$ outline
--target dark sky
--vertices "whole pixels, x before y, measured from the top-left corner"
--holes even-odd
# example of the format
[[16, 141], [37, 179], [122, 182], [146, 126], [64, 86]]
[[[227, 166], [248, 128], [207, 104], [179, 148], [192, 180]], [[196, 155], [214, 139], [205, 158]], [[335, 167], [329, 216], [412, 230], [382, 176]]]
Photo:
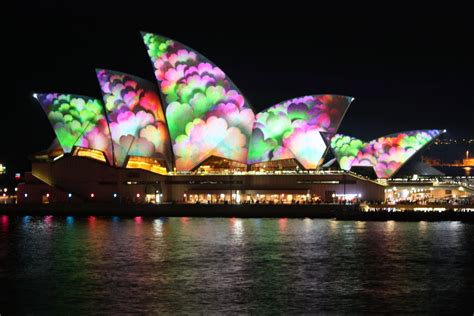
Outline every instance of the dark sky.
[[468, 17], [445, 13], [430, 15], [417, 14], [392, 16], [353, 12], [325, 11], [285, 8], [273, 12], [249, 10], [231, 10], [221, 1], [222, 11], [218, 12], [191, 7], [178, 14], [181, 9], [149, 8], [145, 10], [133, 10], [116, 1], [114, 7], [83, 8], [40, 2], [34, 7], [21, 6], [16, 8], [12, 50], [15, 81], [15, 99], [12, 106], [3, 105], [7, 112], [1, 119], [1, 132], [4, 144], [0, 159], [15, 169], [29, 169], [27, 155], [47, 147], [54, 137], [53, 131], [40, 107], [31, 96], [33, 92], [66, 92], [100, 97], [100, 91], [95, 76], [95, 67], [101, 67], [126, 72], [154, 81], [152, 67], [139, 33], [141, 29], [173, 38], [197, 50], [222, 68], [248, 98], [256, 111], [288, 98], [310, 94], [328, 93], [348, 95], [356, 98], [343, 120], [340, 131], [367, 140], [397, 131], [431, 128], [446, 128], [450, 137], [474, 137], [474, 109], [473, 52], [471, 48], [474, 32]]

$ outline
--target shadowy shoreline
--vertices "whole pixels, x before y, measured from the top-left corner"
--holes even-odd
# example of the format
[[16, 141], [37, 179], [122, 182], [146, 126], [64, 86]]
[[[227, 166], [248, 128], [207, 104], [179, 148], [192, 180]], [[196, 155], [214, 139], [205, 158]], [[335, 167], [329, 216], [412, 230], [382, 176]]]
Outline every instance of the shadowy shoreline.
[[323, 204], [301, 205], [275, 204], [243, 204], [239, 205], [223, 204], [177, 204], [141, 205], [106, 204], [93, 203], [95, 204], [51, 204], [29, 205], [0, 205], [0, 215], [15, 216], [43, 216], [47, 215], [60, 216], [118, 216], [129, 217], [142, 216], [165, 217], [230, 217], [253, 218], [334, 218], [338, 220], [383, 221], [391, 220], [402, 221], [457, 221], [474, 222], [474, 212], [467, 212], [446, 210], [442, 212], [434, 211], [418, 211], [406, 210], [402, 212], [395, 212], [383, 210], [365, 212], [360, 210], [358, 205]]

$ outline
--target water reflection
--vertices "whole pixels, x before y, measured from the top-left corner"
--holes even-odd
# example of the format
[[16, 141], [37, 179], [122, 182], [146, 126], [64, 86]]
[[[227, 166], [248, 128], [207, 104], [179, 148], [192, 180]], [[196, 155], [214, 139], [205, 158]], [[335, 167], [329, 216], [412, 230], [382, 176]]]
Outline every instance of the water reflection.
[[2, 215], [1, 218], [1, 223], [0, 221], [1, 226], [0, 226], [2, 231], [7, 232], [8, 230], [8, 216], [4, 215]]
[[303, 220], [304, 224], [305, 233], [309, 233], [311, 231], [313, 224], [312, 222], [313, 220], [309, 218], [306, 218]]
[[88, 219], [89, 226], [91, 229], [95, 229], [96, 227], [97, 218], [94, 216], [89, 216]]
[[339, 226], [340, 222], [335, 220], [331, 220], [329, 221], [331, 233], [335, 234], [336, 233], [339, 231]]
[[156, 219], [154, 220], [153, 221], [153, 225], [154, 231], [156, 236], [161, 237], [162, 237], [163, 234], [162, 229], [163, 224], [161, 219]]
[[364, 230], [365, 226], [366, 226], [366, 222], [364, 221], [356, 221], [355, 224], [355, 228], [356, 226], [357, 230]]
[[28, 225], [30, 221], [31, 217], [32, 216], [24, 216], [23, 219], [23, 223], [26, 225]]
[[418, 222], [418, 228], [420, 232], [421, 235], [424, 236], [426, 234], [428, 226], [428, 223], [425, 221], [422, 221]]
[[73, 216], [69, 216], [66, 218], [66, 222], [68, 226], [72, 226], [74, 223], [74, 218]]
[[181, 217], [180, 220], [183, 225], [187, 225], [189, 221], [189, 218], [187, 217]]
[[278, 220], [279, 226], [279, 230], [282, 234], [283, 233], [287, 230], [286, 229], [288, 219], [286, 218], [281, 218]]
[[53, 216], [49, 215], [47, 216], [45, 216], [44, 219], [44, 223], [49, 226], [52, 225], [53, 221]]
[[385, 222], [386, 223], [385, 230], [388, 232], [392, 232], [395, 230], [396, 222], [394, 220], [390, 220]]
[[8, 302], [22, 302], [17, 307], [17, 313], [82, 314], [98, 309], [105, 314], [124, 313], [157, 314], [207, 312], [211, 314], [236, 313], [275, 314], [350, 313], [439, 313], [460, 311], [472, 291], [474, 226], [458, 222], [428, 223], [374, 222], [301, 219], [150, 218], [68, 217], [32, 217], [10, 218], [1, 215], [0, 262], [0, 276], [7, 276], [13, 286]]

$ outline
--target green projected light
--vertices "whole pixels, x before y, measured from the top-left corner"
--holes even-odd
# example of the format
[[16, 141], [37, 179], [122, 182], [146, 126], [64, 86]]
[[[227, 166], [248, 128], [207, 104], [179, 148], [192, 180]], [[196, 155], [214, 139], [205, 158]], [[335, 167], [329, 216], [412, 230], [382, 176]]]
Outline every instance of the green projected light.
[[35, 94], [35, 97], [41, 105], [47, 116], [54, 130], [58, 140], [65, 153], [70, 153], [75, 146], [99, 150], [105, 153], [110, 162], [112, 161], [112, 151], [108, 126], [105, 117], [102, 104], [99, 100], [84, 96], [68, 94], [52, 93], [46, 94]]
[[247, 163], [248, 150], [254, 119], [254, 114], [247, 101], [242, 94], [223, 71], [206, 58], [190, 48], [176, 41], [157, 35], [149, 33], [142, 33], [143, 38], [155, 70], [155, 75], [166, 104], [166, 115], [175, 157], [177, 170], [186, 171], [190, 170], [209, 157], [216, 156], [240, 162]]
[[345, 170], [349, 170], [353, 167], [373, 167], [378, 178], [390, 178], [417, 152], [434, 139], [442, 134], [443, 130], [418, 130], [392, 134], [378, 138], [369, 142], [365, 142], [351, 137], [339, 134], [329, 136], [330, 146], [336, 157], [341, 168]]
[[340, 134], [332, 135], [328, 135], [330, 146], [336, 157], [338, 161], [340, 168], [344, 170], [350, 170], [353, 162], [356, 158], [361, 149], [367, 144], [363, 141], [356, 138]]
[[151, 157], [166, 161], [170, 171], [172, 158], [171, 152], [170, 139], [161, 102], [155, 85], [141, 78], [120, 72], [102, 69], [96, 71], [103, 95], [113, 143], [115, 163], [118, 166], [124, 166], [127, 156]]
[[329, 132], [333, 133], [337, 130], [344, 115], [353, 98], [349, 97], [333, 95], [315, 95], [296, 98], [279, 103], [257, 114], [253, 129], [249, 152], [248, 163], [252, 164], [276, 160], [290, 159], [294, 158], [298, 161], [307, 169], [316, 169], [320, 164], [327, 147], [320, 132]]

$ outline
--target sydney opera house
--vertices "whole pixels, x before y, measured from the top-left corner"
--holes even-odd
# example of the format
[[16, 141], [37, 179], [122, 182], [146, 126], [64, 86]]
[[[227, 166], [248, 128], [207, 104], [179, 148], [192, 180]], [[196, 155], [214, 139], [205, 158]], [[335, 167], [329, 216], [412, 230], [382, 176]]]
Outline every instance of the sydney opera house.
[[25, 177], [26, 182], [19, 186], [18, 203], [35, 203], [109, 201], [137, 203], [197, 202], [228, 203], [266, 202], [295, 203], [331, 202], [340, 199], [384, 200], [388, 181], [399, 174], [409, 160], [441, 134], [442, 130], [417, 130], [391, 134], [368, 142], [338, 133], [338, 129], [353, 98], [339, 95], [307, 95], [283, 101], [257, 113], [243, 94], [221, 69], [194, 50], [174, 40], [150, 33], [141, 33], [154, 69], [156, 83], [125, 73], [104, 69], [96, 69], [96, 75], [103, 97], [77, 95], [64, 93], [39, 93], [34, 96], [44, 111], [56, 135], [56, 139], [48, 149], [32, 155], [32, 172]]

